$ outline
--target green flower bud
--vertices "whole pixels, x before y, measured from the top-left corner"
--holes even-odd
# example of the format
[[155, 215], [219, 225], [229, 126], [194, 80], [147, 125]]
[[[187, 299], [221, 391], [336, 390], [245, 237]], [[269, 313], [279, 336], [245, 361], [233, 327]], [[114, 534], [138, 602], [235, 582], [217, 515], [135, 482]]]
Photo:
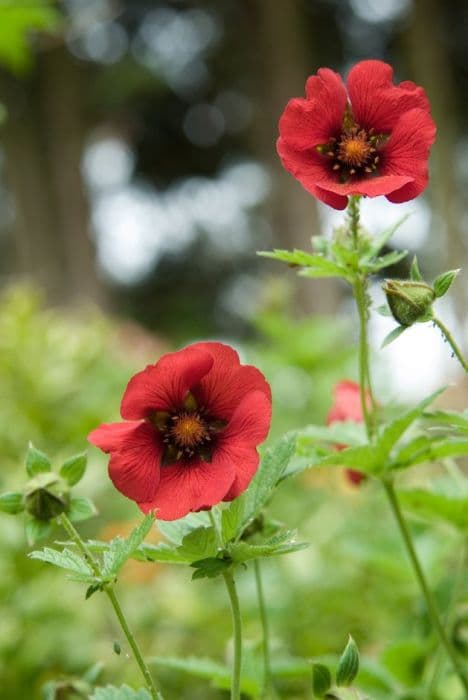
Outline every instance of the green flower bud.
[[55, 474], [51, 472], [40, 473], [26, 485], [25, 494], [25, 510], [40, 521], [48, 521], [64, 512], [68, 510], [70, 501], [68, 488], [64, 481]]
[[429, 320], [432, 316], [432, 304], [435, 299], [435, 294], [433, 289], [427, 284], [421, 281], [399, 280], [386, 280], [382, 286], [384, 292], [385, 292], [388, 303], [393, 316], [398, 323], [403, 326], [410, 326], [416, 322], [423, 322]]

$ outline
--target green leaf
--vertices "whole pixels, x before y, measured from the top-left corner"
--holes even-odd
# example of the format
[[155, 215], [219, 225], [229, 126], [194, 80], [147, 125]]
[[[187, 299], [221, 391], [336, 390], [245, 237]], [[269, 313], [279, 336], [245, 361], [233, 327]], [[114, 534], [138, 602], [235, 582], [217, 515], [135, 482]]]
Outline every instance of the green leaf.
[[442, 521], [463, 532], [468, 532], [468, 496], [452, 497], [445, 494], [428, 491], [421, 489], [412, 489], [398, 491], [398, 497], [404, 508], [417, 517], [427, 521]]
[[244, 496], [244, 508], [240, 528], [241, 530], [249, 523], [251, 519], [255, 518], [268, 501], [281, 477], [287, 467], [289, 462], [294, 455], [296, 446], [296, 434], [287, 434], [274, 446], [266, 451], [261, 461], [261, 464]]
[[356, 644], [351, 636], [350, 636], [346, 647], [339, 661], [338, 665], [336, 679], [338, 687], [339, 686], [349, 687], [353, 682], [359, 671], [359, 652]]
[[314, 696], [318, 698], [323, 698], [330, 688], [332, 684], [332, 678], [329, 669], [325, 665], [313, 663], [312, 668], [312, 687]]
[[151, 513], [144, 517], [140, 523], [133, 529], [128, 538], [125, 539], [118, 537], [111, 541], [108, 548], [104, 553], [103, 566], [102, 573], [104, 577], [109, 578], [115, 577], [122, 567], [138, 548], [148, 534], [152, 527], [154, 522], [154, 515]]
[[143, 561], [149, 561], [165, 563], [184, 564], [191, 563], [193, 560], [193, 556], [180, 550], [181, 549], [164, 543], [157, 544], [159, 545], [147, 544], [140, 545], [137, 551], [133, 553], [134, 558]]
[[402, 640], [385, 649], [382, 656], [382, 661], [385, 668], [389, 670], [398, 681], [408, 687], [417, 687], [420, 683], [422, 674], [426, 665], [428, 655], [431, 653], [432, 644], [431, 640], [415, 639]]
[[29, 476], [33, 477], [38, 473], [51, 471], [51, 463], [47, 455], [34, 447], [32, 443], [29, 444], [26, 456], [26, 469]]
[[243, 519], [245, 507], [245, 500], [243, 494], [241, 496], [233, 500], [229, 505], [229, 506], [222, 511], [221, 522], [223, 542], [228, 542], [236, 537], [240, 530]]
[[393, 316], [391, 311], [387, 304], [382, 304], [384, 305], [381, 305], [375, 309], [377, 313], [382, 316], [387, 317], [391, 317]]
[[82, 556], [76, 552], [67, 548], [60, 551], [46, 546], [44, 549], [31, 552], [28, 556], [32, 559], [43, 561], [64, 569], [73, 573], [81, 575], [85, 577], [93, 577], [93, 572], [90, 566]]
[[97, 510], [94, 504], [90, 499], [82, 497], [77, 498], [72, 498], [67, 513], [68, 518], [73, 522], [78, 522], [83, 521], [97, 515]]
[[380, 473], [386, 464], [380, 459], [378, 451], [374, 445], [363, 445], [365, 446], [352, 447], [335, 452], [317, 461], [314, 466], [332, 466], [352, 468], [370, 474], [375, 474]]
[[379, 457], [385, 465], [393, 447], [410, 426], [421, 416], [427, 406], [428, 406], [445, 390], [445, 386], [424, 399], [414, 408], [405, 412], [394, 420], [384, 425], [381, 430], [377, 440], [376, 446], [379, 453]]
[[159, 656], [150, 658], [148, 663], [179, 672], [183, 672], [208, 680], [219, 682], [227, 681], [229, 688], [230, 680], [230, 671], [228, 667], [210, 659], [203, 657], [192, 657], [190, 656], [182, 658], [174, 657], [164, 657]]
[[354, 421], [344, 421], [342, 422], [335, 422], [328, 426], [318, 425], [311, 425], [301, 429], [297, 433], [298, 452], [310, 441], [315, 442], [319, 441], [335, 445], [357, 446], [366, 443], [366, 432], [365, 427], [362, 423], [358, 423]]
[[158, 521], [157, 524], [158, 528], [163, 535], [174, 544], [179, 545], [181, 544], [184, 537], [195, 529], [205, 526], [209, 526], [210, 522], [208, 514], [205, 512], [201, 512], [197, 513], [191, 513], [184, 517], [174, 521]]
[[380, 251], [387, 243], [391, 238], [399, 227], [408, 219], [411, 214], [406, 214], [401, 218], [394, 224], [377, 236], [366, 255], [361, 259], [366, 262], [370, 261], [373, 257], [377, 256]]
[[[410, 452], [410, 448], [415, 445], [406, 445], [402, 452], [397, 454], [391, 465], [391, 469], [398, 469], [407, 468], [419, 464], [427, 462], [435, 462], [441, 459], [451, 457], [463, 457], [468, 455], [468, 440], [454, 439], [447, 438], [439, 440], [430, 440], [423, 445], [420, 440], [420, 450], [414, 449]], [[406, 460], [401, 459], [406, 455]]]
[[215, 556], [218, 548], [217, 545], [216, 534], [213, 527], [199, 527], [192, 531], [183, 538], [182, 543], [176, 550], [189, 561], [193, 561]]
[[276, 535], [262, 542], [253, 544], [243, 541], [236, 542], [228, 545], [227, 550], [233, 561], [239, 564], [250, 560], [275, 556], [295, 552], [308, 547], [309, 543], [295, 541], [296, 531], [287, 531]]
[[257, 253], [261, 256], [288, 263], [289, 265], [304, 268], [299, 273], [304, 276], [317, 278], [324, 277], [340, 277], [346, 279], [350, 279], [350, 273], [346, 268], [319, 254], [311, 254], [301, 250], [295, 249], [292, 251], [275, 249], [273, 252], [264, 251]]
[[411, 280], [416, 281], [423, 281], [423, 277], [419, 269], [418, 261], [416, 256], [414, 256], [411, 266], [410, 271], [410, 276]]
[[397, 326], [390, 332], [387, 335], [382, 342], [381, 349], [382, 349], [390, 344], [400, 336], [408, 327], [406, 326]]
[[26, 529], [26, 537], [29, 545], [33, 545], [48, 538], [51, 532], [52, 528], [51, 522], [44, 521], [31, 517], [26, 520], [25, 531]]
[[454, 432], [468, 433], [468, 410], [461, 412], [437, 410], [436, 411], [426, 412], [424, 413], [423, 417], [437, 424], [441, 424], [445, 426], [449, 426]]
[[204, 578], [214, 578], [223, 573], [230, 567], [232, 563], [231, 561], [216, 557], [210, 557], [198, 560], [191, 563], [191, 566], [196, 569], [192, 576], [192, 580]]
[[402, 251], [392, 251], [385, 255], [380, 257], [375, 258], [366, 263], [362, 264], [362, 266], [366, 272], [370, 273], [374, 273], [380, 271], [380, 270], [395, 264], [407, 256], [408, 252], [406, 249]]
[[[108, 685], [107, 687], [96, 688], [93, 694], [91, 695], [89, 700], [151, 700], [151, 696], [146, 689], [135, 690], [126, 685], [118, 687]], [[162, 700], [162, 696], [158, 695], [161, 700]]]
[[445, 295], [451, 286], [461, 269], [454, 269], [443, 273], [436, 278], [433, 283], [433, 287], [435, 294], [435, 296], [439, 298]]
[[87, 453], [80, 453], [66, 460], [60, 469], [59, 474], [70, 486], [73, 486], [81, 480], [85, 473], [87, 462]]
[[10, 514], [14, 515], [24, 511], [23, 494], [18, 492], [7, 492], [0, 495], [0, 511]]

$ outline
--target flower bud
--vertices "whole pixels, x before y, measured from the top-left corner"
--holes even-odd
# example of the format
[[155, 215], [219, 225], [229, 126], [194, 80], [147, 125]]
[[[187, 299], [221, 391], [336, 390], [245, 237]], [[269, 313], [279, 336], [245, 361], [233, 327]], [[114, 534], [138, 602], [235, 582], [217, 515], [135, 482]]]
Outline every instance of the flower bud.
[[433, 289], [429, 285], [422, 281], [390, 280], [386, 280], [382, 286], [384, 292], [385, 292], [388, 303], [393, 316], [398, 323], [403, 326], [410, 326], [416, 322], [423, 322], [429, 320], [432, 316], [432, 304], [435, 299], [435, 294]]
[[67, 486], [62, 479], [50, 472], [38, 474], [35, 478], [28, 482], [25, 493], [25, 507], [26, 511], [39, 520], [46, 521], [56, 517], [68, 509], [70, 500]]

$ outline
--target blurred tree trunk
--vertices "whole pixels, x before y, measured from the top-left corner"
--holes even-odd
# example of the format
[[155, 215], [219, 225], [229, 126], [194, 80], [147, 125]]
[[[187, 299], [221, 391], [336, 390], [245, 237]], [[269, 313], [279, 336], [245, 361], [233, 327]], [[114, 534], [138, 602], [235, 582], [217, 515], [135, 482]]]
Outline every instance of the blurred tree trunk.
[[[312, 236], [322, 233], [316, 201], [292, 176], [285, 172], [277, 155], [275, 145], [278, 135], [278, 120], [288, 100], [296, 96], [304, 95], [306, 78], [313, 72], [305, 37], [302, 3], [297, 0], [286, 2], [273, 2], [269, 0], [249, 0], [251, 40], [258, 48], [258, 53], [263, 59], [261, 64], [248, 68], [254, 71], [255, 94], [254, 98], [255, 110], [252, 138], [254, 151], [269, 168], [272, 179], [272, 194], [269, 205], [275, 245], [280, 247], [310, 249]], [[304, 313], [330, 313], [336, 311], [339, 301], [339, 289], [335, 281], [327, 280], [305, 280], [298, 278], [296, 292], [297, 308]]]
[[[457, 126], [456, 119], [457, 109], [455, 97], [456, 92], [450, 59], [447, 53], [447, 44], [444, 38], [446, 30], [446, 11], [448, 6], [441, 0], [413, 0], [412, 20], [408, 27], [406, 38], [409, 52], [409, 62], [416, 82], [424, 86], [430, 99], [433, 116], [437, 125], [437, 138], [433, 151], [431, 173], [431, 195], [433, 200], [439, 245], [440, 266], [435, 272], [441, 272], [444, 266], [454, 268], [463, 267], [468, 253], [463, 243], [461, 194], [456, 173], [455, 159], [457, 140]], [[458, 300], [458, 309], [461, 314], [465, 312], [467, 299], [464, 295], [464, 284], [454, 285], [453, 293]]]
[[85, 103], [83, 65], [73, 58], [63, 46], [42, 52], [38, 57], [34, 75], [23, 81], [15, 80], [7, 88], [9, 116], [4, 131], [7, 179], [14, 198], [16, 213], [13, 233], [15, 238], [19, 273], [40, 284], [51, 303], [69, 303], [82, 298], [96, 300], [101, 296], [95, 269], [92, 245], [88, 234], [89, 212], [80, 171], [83, 138], [85, 131], [83, 108]]

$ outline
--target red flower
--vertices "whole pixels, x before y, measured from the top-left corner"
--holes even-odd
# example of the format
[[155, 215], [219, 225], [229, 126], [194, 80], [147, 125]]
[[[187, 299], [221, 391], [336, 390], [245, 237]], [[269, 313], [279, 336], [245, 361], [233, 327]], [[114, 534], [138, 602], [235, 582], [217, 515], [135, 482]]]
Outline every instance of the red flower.
[[208, 508], [223, 500], [232, 500], [247, 488], [258, 466], [259, 457], [255, 447], [267, 437], [271, 418], [271, 394], [269, 386], [262, 374], [253, 366], [241, 366], [236, 351], [220, 343], [208, 342], [194, 344], [180, 351], [164, 355], [158, 362], [132, 377], [124, 393], [121, 404], [121, 415], [127, 422], [101, 425], [88, 436], [89, 441], [110, 454], [109, 475], [117, 489], [136, 502], [143, 512], [156, 510], [158, 519], [175, 520], [190, 512]]
[[[363, 418], [359, 384], [349, 380], [344, 380], [337, 383], [334, 388], [334, 403], [327, 416], [327, 426], [337, 422], [354, 421], [352, 422], [363, 423]], [[346, 469], [346, 473], [347, 477], [352, 484], [358, 485], [365, 479], [365, 475], [358, 471], [350, 469]], [[337, 449], [344, 449], [347, 445], [336, 445]]]
[[356, 64], [349, 73], [346, 87], [338, 74], [327, 68], [321, 68], [316, 75], [308, 78], [306, 85], [306, 99], [296, 98], [289, 101], [279, 122], [280, 137], [277, 142], [277, 149], [285, 168], [298, 179], [306, 190], [325, 203], [337, 209], [345, 209], [348, 195], [386, 196], [389, 201], [399, 203], [415, 198], [425, 189], [428, 179], [427, 164], [430, 147], [435, 140], [436, 127], [430, 115], [430, 106], [424, 90], [408, 80], [396, 85], [392, 83], [393, 69], [387, 64], [377, 60], [367, 60]]

